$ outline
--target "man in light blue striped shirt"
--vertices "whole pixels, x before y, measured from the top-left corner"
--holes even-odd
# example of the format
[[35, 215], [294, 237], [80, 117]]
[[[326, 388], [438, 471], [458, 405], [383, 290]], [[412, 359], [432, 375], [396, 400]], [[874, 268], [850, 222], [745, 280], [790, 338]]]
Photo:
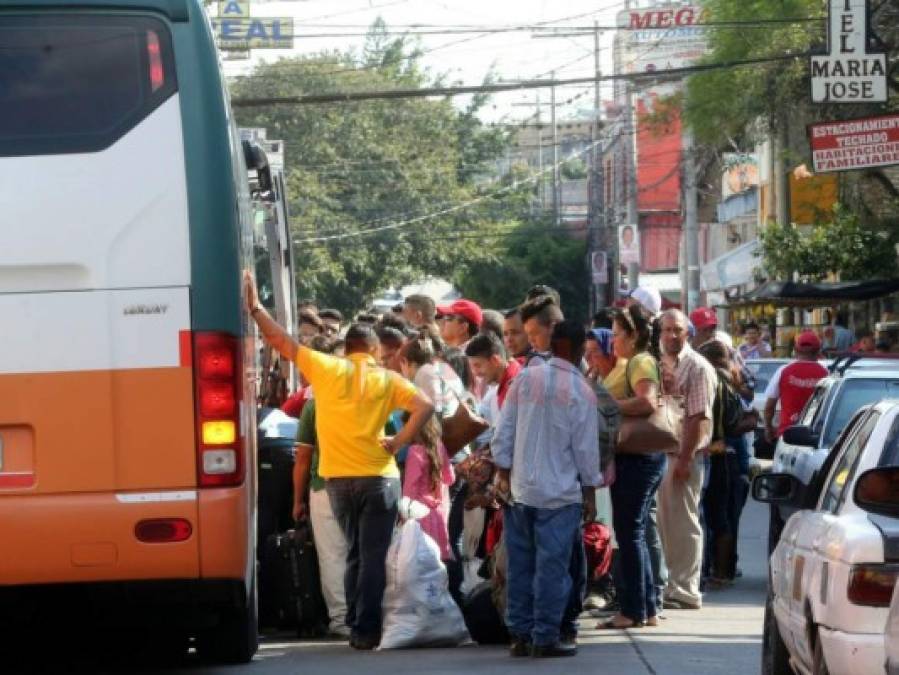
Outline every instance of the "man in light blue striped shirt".
[[560, 626], [571, 590], [570, 561], [581, 519], [592, 521], [595, 515], [594, 488], [600, 484], [597, 401], [592, 388], [578, 368], [583, 356], [585, 331], [576, 321], [563, 321], [554, 327], [552, 341], [553, 358], [542, 364], [534, 363], [519, 374], [509, 390], [498, 424], [492, 447], [500, 491], [508, 491], [510, 482], [512, 502], [504, 508], [504, 532], [509, 561], [506, 622], [513, 639], [511, 655], [566, 656], [576, 654], [574, 642], [560, 642]]

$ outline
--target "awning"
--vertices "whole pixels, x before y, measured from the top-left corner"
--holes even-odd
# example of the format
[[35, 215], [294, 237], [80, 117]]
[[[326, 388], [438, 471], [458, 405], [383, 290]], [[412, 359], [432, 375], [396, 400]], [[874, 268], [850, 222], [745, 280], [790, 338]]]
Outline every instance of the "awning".
[[793, 282], [768, 282], [751, 292], [736, 300], [734, 304], [772, 303], [784, 306], [820, 306], [853, 301], [864, 301], [886, 296], [899, 291], [899, 279], [881, 280], [807, 283]]
[[760, 265], [760, 261], [756, 254], [759, 248], [758, 240], [753, 240], [734, 249], [703, 265], [701, 272], [702, 288], [706, 291], [714, 291], [747, 284], [753, 281], [755, 271]]

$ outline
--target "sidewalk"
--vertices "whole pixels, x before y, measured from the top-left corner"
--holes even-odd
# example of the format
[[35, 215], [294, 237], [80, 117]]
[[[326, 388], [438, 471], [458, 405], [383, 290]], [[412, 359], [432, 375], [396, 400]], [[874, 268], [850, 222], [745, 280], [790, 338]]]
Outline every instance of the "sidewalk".
[[244, 672], [266, 674], [301, 672], [305, 675], [393, 675], [412, 671], [436, 675], [475, 675], [481, 673], [597, 674], [636, 675], [743, 675], [759, 673], [763, 610], [767, 570], [766, 551], [767, 510], [749, 499], [741, 524], [740, 563], [744, 575], [732, 589], [706, 593], [703, 610], [666, 610], [667, 619], [659, 627], [624, 631], [596, 631], [596, 619], [583, 618], [579, 656], [569, 659], [539, 660], [510, 658], [505, 648], [476, 646], [454, 649], [416, 650], [362, 653], [348, 649], [345, 643], [299, 642], [265, 640], [254, 663], [235, 669], [203, 668], [202, 673]]

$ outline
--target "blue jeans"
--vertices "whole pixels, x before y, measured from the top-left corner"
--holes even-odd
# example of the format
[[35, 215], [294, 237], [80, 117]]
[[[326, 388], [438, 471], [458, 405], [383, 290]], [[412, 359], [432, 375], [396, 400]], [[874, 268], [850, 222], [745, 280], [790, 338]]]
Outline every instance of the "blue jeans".
[[664, 591], [667, 586], [669, 576], [657, 524], [657, 495], [654, 495], [651, 501], [646, 522], [646, 532], [645, 537], [649, 552], [653, 578], [656, 591], [656, 607], [661, 608], [664, 597]]
[[615, 533], [618, 544], [619, 568], [620, 573], [615, 577], [616, 591], [622, 615], [636, 622], [642, 622], [658, 613], [657, 600], [657, 590], [654, 583], [650, 552], [646, 537], [646, 529], [650, 508], [665, 471], [667, 459], [663, 453], [647, 454], [622, 454], [616, 456], [616, 480], [611, 487]]
[[579, 627], [578, 618], [583, 610], [583, 603], [585, 598], [588, 578], [586, 554], [584, 547], [584, 539], [582, 527], [578, 527], [575, 532], [569, 571], [572, 582], [569, 598], [560, 627], [561, 634], [566, 636], [573, 637], [577, 635]]
[[573, 548], [582, 517], [582, 504], [574, 504], [554, 509], [542, 509], [519, 504], [504, 507], [504, 529], [508, 560], [506, 623], [511, 635], [530, 640], [538, 646], [555, 645], [559, 640], [562, 620], [571, 599], [572, 579], [570, 572]]
[[397, 516], [400, 493], [399, 478], [369, 477], [353, 478], [333, 478], [326, 481], [326, 489], [336, 518], [346, 539], [348, 549], [346, 571], [344, 580], [347, 604], [347, 624], [355, 635], [378, 640], [381, 630], [383, 594], [386, 586], [386, 558]]

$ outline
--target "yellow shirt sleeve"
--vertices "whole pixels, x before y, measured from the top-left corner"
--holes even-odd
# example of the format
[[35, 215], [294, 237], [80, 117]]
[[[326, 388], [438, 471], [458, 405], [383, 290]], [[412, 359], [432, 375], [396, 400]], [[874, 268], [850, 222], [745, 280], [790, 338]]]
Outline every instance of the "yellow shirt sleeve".
[[309, 383], [313, 386], [322, 383], [323, 378], [332, 377], [337, 373], [341, 361], [336, 357], [312, 350], [302, 345], [298, 347], [295, 363], [297, 367]]
[[391, 406], [392, 410], [400, 409], [411, 411], [411, 404], [418, 392], [417, 388], [409, 381], [395, 373], [391, 373], [391, 390], [392, 388], [391, 397], [392, 401]]
[[643, 352], [633, 356], [628, 365], [629, 381], [630, 387], [632, 391], [636, 391], [637, 384], [645, 379], [659, 385], [659, 374], [657, 362], [651, 354]]

